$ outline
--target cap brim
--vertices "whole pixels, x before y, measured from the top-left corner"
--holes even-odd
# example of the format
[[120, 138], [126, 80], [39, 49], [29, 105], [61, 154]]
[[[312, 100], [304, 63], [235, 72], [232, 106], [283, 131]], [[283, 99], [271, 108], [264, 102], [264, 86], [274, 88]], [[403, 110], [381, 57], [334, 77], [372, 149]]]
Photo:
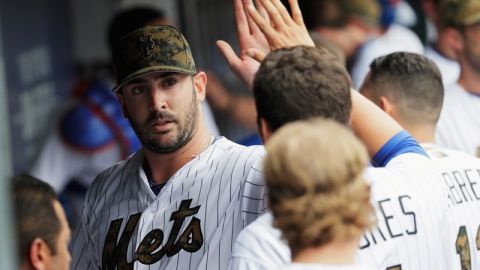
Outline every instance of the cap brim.
[[112, 91], [115, 92], [131, 80], [141, 76], [153, 73], [161, 72], [162, 73], [168, 72], [179, 73], [188, 74], [192, 75], [196, 74], [196, 71], [170, 66], [153, 66], [145, 68], [136, 71], [126, 77], [113, 88]]

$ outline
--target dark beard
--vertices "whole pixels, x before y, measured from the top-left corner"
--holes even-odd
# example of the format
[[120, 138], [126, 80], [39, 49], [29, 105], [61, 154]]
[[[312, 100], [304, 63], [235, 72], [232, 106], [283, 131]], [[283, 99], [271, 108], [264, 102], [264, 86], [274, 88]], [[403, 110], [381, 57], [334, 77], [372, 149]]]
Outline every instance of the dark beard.
[[[160, 144], [155, 139], [151, 139], [144, 133], [142, 128], [137, 125], [132, 123], [132, 127], [142, 143], [142, 145], [151, 151], [160, 154], [173, 153], [187, 144], [192, 138], [198, 126], [198, 105], [194, 89], [192, 99], [188, 108], [184, 115], [184, 121], [182, 126], [178, 126], [179, 130], [175, 140], [171, 143], [166, 143]], [[173, 121], [179, 124], [178, 119], [175, 118], [174, 115], [168, 112], [158, 111], [154, 111], [147, 120], [147, 126], [150, 126], [154, 122], [160, 120]]]

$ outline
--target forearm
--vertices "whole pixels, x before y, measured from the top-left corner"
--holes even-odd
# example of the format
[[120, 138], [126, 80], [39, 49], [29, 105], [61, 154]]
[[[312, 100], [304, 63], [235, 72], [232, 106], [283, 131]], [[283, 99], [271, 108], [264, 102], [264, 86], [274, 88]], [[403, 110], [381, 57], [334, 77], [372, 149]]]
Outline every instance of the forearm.
[[365, 144], [371, 157], [372, 157], [394, 136], [404, 129], [396, 122], [396, 121], [370, 101], [352, 88], [352, 110], [351, 125], [358, 138]]

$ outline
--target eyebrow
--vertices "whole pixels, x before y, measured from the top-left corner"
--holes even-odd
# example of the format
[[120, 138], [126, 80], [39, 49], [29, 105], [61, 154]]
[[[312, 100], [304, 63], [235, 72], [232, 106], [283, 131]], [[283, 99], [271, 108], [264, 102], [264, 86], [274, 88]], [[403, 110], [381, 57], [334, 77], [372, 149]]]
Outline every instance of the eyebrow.
[[[174, 75], [178, 74], [174, 72], [161, 72], [163, 73], [159, 73], [156, 77], [155, 75], [155, 80], [156, 80], [168, 77]], [[142, 83], [148, 81], [142, 78], [134, 78], [126, 83], [125, 86], [133, 84]]]

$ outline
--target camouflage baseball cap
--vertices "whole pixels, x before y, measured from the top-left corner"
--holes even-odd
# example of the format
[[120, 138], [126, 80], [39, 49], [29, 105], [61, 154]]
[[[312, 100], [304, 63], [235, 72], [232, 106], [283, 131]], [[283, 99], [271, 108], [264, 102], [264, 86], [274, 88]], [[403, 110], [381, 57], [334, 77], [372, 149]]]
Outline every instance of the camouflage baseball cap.
[[352, 16], [356, 16], [362, 19], [366, 23], [374, 25], [378, 25], [379, 23], [381, 11], [380, 6], [377, 0], [343, 0], [344, 4], [348, 13]]
[[442, 25], [447, 26], [451, 26], [455, 27], [462, 26], [466, 26], [474, 24], [480, 22], [480, 0], [443, 0], [441, 5], [440, 12], [440, 17], [442, 21]]
[[172, 26], [166, 25], [160, 26], [147, 26], [127, 34], [116, 42], [113, 49], [113, 62], [117, 77], [117, 84], [112, 91], [117, 90], [130, 80], [143, 75], [154, 72], [175, 72], [189, 74], [196, 74], [196, 68], [190, 48], [186, 40], [180, 32]]

